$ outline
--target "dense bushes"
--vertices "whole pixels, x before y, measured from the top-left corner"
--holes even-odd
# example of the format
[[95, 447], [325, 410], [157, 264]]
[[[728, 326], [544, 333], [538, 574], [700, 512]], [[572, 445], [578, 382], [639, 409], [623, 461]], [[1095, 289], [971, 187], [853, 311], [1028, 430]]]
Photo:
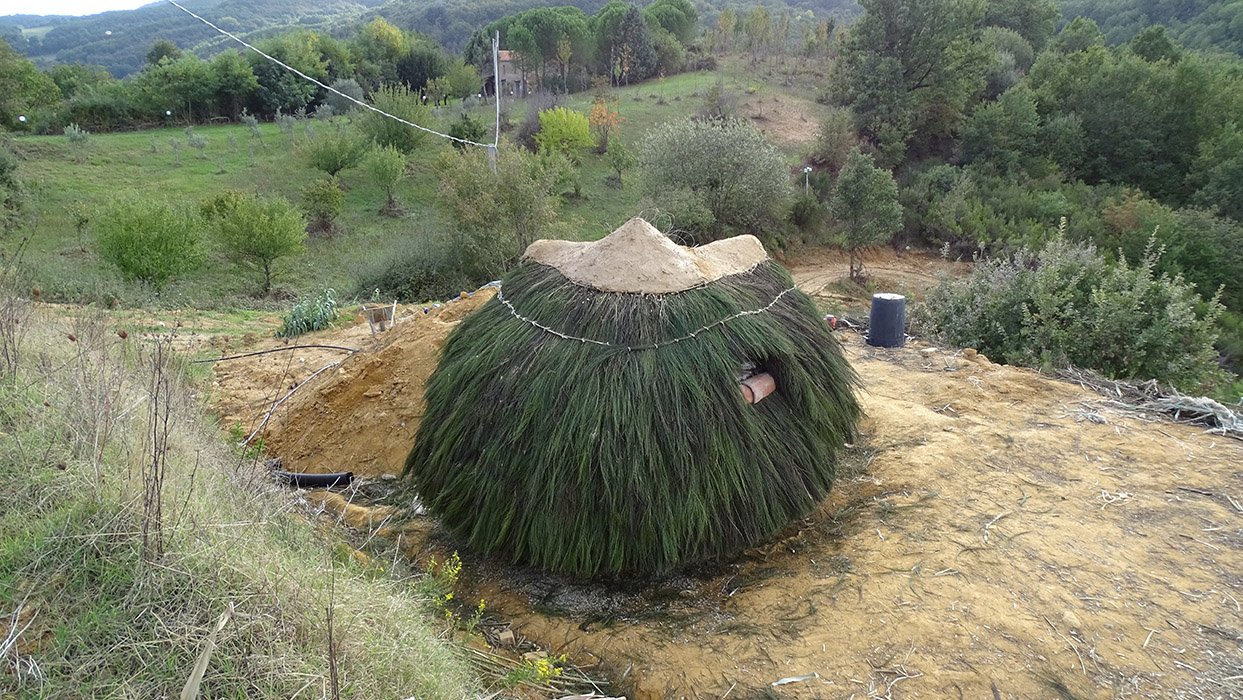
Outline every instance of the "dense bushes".
[[790, 180], [784, 158], [762, 133], [748, 122], [730, 119], [701, 121], [687, 119], [664, 124], [650, 131], [639, 146], [639, 161], [649, 193], [673, 219], [673, 228], [685, 230], [694, 243], [704, 243], [738, 233], [763, 234], [775, 231], [786, 214], [786, 205], [790, 197]]
[[101, 256], [119, 268], [122, 274], [158, 289], [173, 278], [197, 268], [204, 261], [204, 251], [200, 234], [201, 222], [196, 213], [188, 208], [141, 199], [116, 200], [96, 216], [97, 242]]
[[1113, 378], [1143, 380], [1156, 378], [1189, 392], [1207, 392], [1227, 379], [1218, 366], [1214, 343], [1217, 337], [1216, 320], [1224, 309], [1216, 299], [1205, 303], [1183, 279], [1156, 272], [1161, 252], [1150, 247], [1139, 264], [1109, 263], [1093, 246], [1071, 242], [1059, 234], [1037, 253], [1023, 247], [1012, 257], [979, 261], [965, 280], [944, 280], [928, 297], [926, 311], [932, 329], [952, 344], [976, 349], [1008, 363], [1036, 366], [1075, 366], [1096, 369]]

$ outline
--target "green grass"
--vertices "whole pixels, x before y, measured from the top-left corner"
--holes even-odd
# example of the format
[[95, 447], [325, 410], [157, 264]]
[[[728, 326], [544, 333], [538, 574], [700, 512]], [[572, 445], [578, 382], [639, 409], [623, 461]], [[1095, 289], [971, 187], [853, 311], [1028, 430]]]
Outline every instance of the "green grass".
[[[261, 124], [262, 148], [243, 125], [199, 126], [194, 131], [208, 142], [200, 153], [188, 145], [183, 125], [129, 133], [92, 134], [81, 150], [62, 136], [20, 136], [13, 141], [22, 161], [18, 172], [28, 191], [24, 230], [30, 238], [25, 257], [33, 272], [33, 281], [49, 300], [124, 306], [269, 309], [287, 305], [288, 297], [303, 296], [332, 285], [346, 301], [359, 272], [373, 257], [385, 255], [397, 240], [426, 232], [451, 230], [451, 223], [436, 199], [435, 159], [450, 146], [430, 136], [411, 157], [411, 176], [400, 184], [397, 195], [408, 214], [396, 219], [377, 214], [385, 196], [358, 168], [340, 174], [347, 190], [337, 237], [309, 239], [305, 253], [275, 262], [276, 295], [266, 299], [256, 296], [262, 281], [255, 273], [232, 264], [217, 250], [205, 267], [169, 284], [160, 294], [124, 279], [95, 252], [92, 225], [76, 228], [75, 210], [88, 216], [112, 197], [127, 194], [195, 203], [228, 188], [298, 199], [301, 189], [321, 174], [311, 168], [300, 152], [310, 128], [321, 133], [334, 126], [314, 120], [297, 124], [292, 139], [274, 124]], [[708, 90], [719, 80], [745, 100], [781, 94], [801, 99], [810, 113], [819, 109], [805, 92], [763, 84], [743, 62], [716, 71], [681, 74], [615, 90], [623, 119], [620, 137], [633, 147], [653, 125], [697, 112]], [[582, 197], [567, 197], [561, 214], [584, 239], [600, 238], [631, 217], [651, 211], [637, 172], [628, 173], [621, 188], [606, 181], [612, 171], [604, 157], [588, 152], [581, 158]], [[436, 111], [433, 126], [445, 131], [461, 110], [454, 106]], [[513, 123], [520, 123], [527, 104], [520, 100], [504, 105]], [[585, 111], [590, 109], [590, 92], [567, 97], [568, 106]], [[491, 125], [493, 105], [478, 105], [471, 112]], [[801, 155], [796, 147], [783, 147], [793, 169]], [[0, 238], [0, 251], [12, 251], [18, 237]]]

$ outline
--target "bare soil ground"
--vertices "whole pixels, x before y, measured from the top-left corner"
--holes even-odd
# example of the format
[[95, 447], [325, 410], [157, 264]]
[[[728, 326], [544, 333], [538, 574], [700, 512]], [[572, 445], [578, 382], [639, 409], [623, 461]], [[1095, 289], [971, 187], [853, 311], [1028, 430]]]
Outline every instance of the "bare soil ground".
[[[996, 365], [972, 352], [913, 344], [895, 351], [871, 348], [855, 333], [838, 333], [864, 382], [867, 417], [830, 498], [809, 517], [733, 561], [697, 567], [660, 580], [583, 583], [542, 574], [462, 552], [464, 599], [487, 598], [489, 610], [524, 638], [608, 677], [630, 698], [1020, 698], [1243, 698], [1243, 444], [1188, 425], [1151, 421], [1085, 389], [1024, 369]], [[449, 330], [485, 296], [423, 315], [419, 309], [373, 341], [364, 324], [310, 339], [366, 349], [312, 380], [277, 412], [266, 431], [268, 450], [296, 468], [394, 474], [411, 444], [421, 407], [421, 387]], [[254, 426], [273, 400], [337, 355], [283, 353], [218, 366], [213, 395], [226, 420]], [[878, 250], [868, 258], [875, 279], [917, 290], [956, 265]], [[846, 271], [845, 261], [827, 254], [791, 264], [796, 279], [807, 292], [831, 296]], [[457, 548], [429, 518], [417, 518], [401, 532], [400, 546], [417, 560]], [[341, 509], [357, 527], [382, 520], [328, 497], [324, 507]]]

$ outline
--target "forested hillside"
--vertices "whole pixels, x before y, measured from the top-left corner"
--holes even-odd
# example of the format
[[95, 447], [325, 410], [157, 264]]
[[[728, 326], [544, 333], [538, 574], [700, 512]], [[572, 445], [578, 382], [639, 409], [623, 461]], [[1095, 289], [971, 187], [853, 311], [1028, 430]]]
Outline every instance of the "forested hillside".
[[[167, 3], [155, 3], [135, 10], [110, 12], [81, 17], [44, 17], [25, 15], [0, 18], [0, 34], [16, 49], [42, 64], [77, 63], [103, 66], [116, 77], [123, 77], [143, 67], [147, 51], [156, 40], [167, 39], [184, 48], [201, 49], [205, 55], [223, 47], [225, 41], [210, 29]], [[315, 28], [327, 30], [350, 24], [370, 6], [378, 3], [374, 0], [191, 0], [184, 5], [218, 23], [222, 28], [245, 35], [263, 34], [290, 28]], [[27, 31], [25, 36], [14, 28], [37, 29], [41, 31]]]
[[1065, 18], [1087, 17], [1097, 21], [1109, 44], [1125, 43], [1149, 26], [1156, 24], [1164, 25], [1172, 37], [1185, 47], [1200, 50], [1217, 49], [1243, 55], [1243, 0], [1062, 0], [1062, 11]]
[[[548, 0], [476, 0], [468, 3], [443, 0], [223, 0], [189, 0], [183, 4], [230, 31], [246, 36], [267, 36], [287, 29], [317, 29], [339, 37], [376, 18], [384, 19], [405, 30], [426, 34], [453, 52], [462, 49], [474, 32], [488, 23], [525, 10], [550, 6]], [[136, 9], [81, 17], [22, 15], [0, 17], [0, 39], [41, 65], [76, 63], [102, 66], [116, 77], [123, 77], [143, 68], [147, 49], [160, 38], [207, 57], [230, 44], [205, 26], [164, 2]], [[775, 13], [786, 11], [847, 19], [860, 11], [855, 0], [770, 0], [746, 6], [766, 5]], [[710, 22], [730, 3], [726, 0], [701, 1], [701, 16]], [[608, 0], [567, 0], [563, 3], [594, 15]]]

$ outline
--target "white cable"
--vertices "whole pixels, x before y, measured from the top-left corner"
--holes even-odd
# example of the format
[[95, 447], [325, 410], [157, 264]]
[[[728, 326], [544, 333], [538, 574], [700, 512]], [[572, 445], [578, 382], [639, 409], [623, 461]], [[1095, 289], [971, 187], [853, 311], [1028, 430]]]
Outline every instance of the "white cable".
[[766, 306], [752, 310], [742, 311], [726, 317], [680, 337], [647, 345], [633, 346], [617, 344], [593, 339], [568, 335], [520, 314], [510, 301], [504, 297], [502, 288], [498, 290], [496, 297], [510, 312], [515, 318], [561, 339], [593, 344], [604, 347], [622, 348], [628, 351], [653, 350], [692, 339], [700, 333], [713, 329], [737, 318], [764, 313], [770, 309], [785, 295], [796, 290], [795, 286], [778, 293]]
[[174, 0], [167, 0], [170, 4], [225, 36], [253, 51], [268, 60], [314, 84], [359, 106], [424, 132], [461, 143], [486, 148], [496, 148], [497, 144], [487, 144], [452, 136], [433, 130], [386, 112], [333, 88], [268, 54], [184, 7]]

